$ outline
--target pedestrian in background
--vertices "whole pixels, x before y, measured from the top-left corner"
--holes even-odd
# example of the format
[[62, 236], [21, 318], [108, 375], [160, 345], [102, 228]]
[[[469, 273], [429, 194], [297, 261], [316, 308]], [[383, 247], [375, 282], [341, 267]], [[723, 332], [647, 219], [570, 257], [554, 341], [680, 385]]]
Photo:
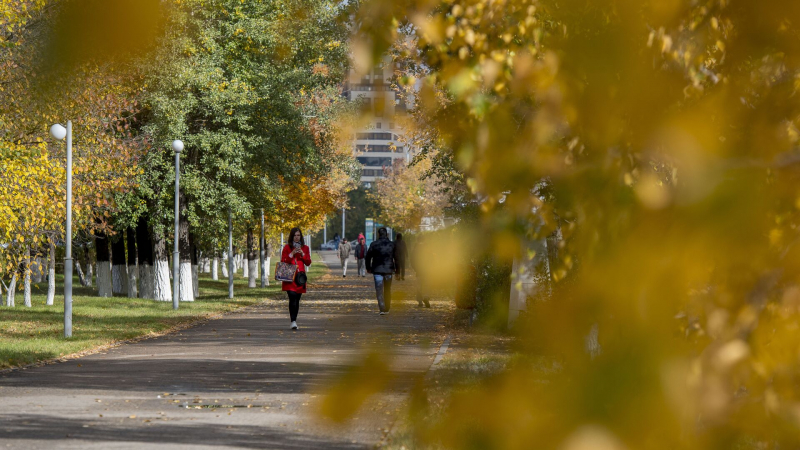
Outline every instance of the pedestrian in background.
[[364, 236], [359, 234], [358, 244], [354, 248], [354, 257], [357, 261], [358, 276], [365, 277], [366, 275], [366, 269], [365, 260], [367, 249]]
[[338, 248], [339, 255], [342, 267], [342, 274], [343, 278], [346, 277], [346, 273], [348, 261], [349, 256], [351, 251], [351, 247], [347, 240], [343, 239], [340, 244]]
[[396, 253], [395, 244], [388, 237], [388, 233], [386, 227], [381, 227], [378, 231], [378, 239], [370, 244], [365, 259], [366, 270], [374, 276], [377, 299], [380, 311], [380, 315], [387, 315], [391, 307], [391, 289], [392, 277], [396, 270]]
[[[297, 267], [297, 273], [305, 273], [305, 267], [310, 266], [311, 262], [310, 250], [308, 246], [303, 244], [303, 236], [300, 228], [293, 228], [289, 234], [287, 244], [283, 247], [281, 257], [281, 262], [292, 264]], [[299, 305], [302, 294], [306, 292], [306, 284], [300, 285], [296, 284], [297, 276], [295, 276], [295, 281], [288, 282], [284, 281], [282, 284], [282, 290], [287, 292], [289, 300], [289, 306], [291, 325], [292, 330], [299, 329], [296, 322], [299, 311]]]
[[405, 273], [406, 263], [408, 259], [408, 251], [405, 240], [404, 241], [401, 233], [398, 233], [395, 240], [396, 254], [397, 272], [399, 280], [404, 281], [405, 279]]
[[428, 283], [430, 282], [428, 274], [426, 270], [424, 256], [424, 235], [419, 235], [416, 239], [416, 243], [412, 252], [411, 253], [410, 264], [416, 275], [417, 281], [417, 289], [416, 296], [418, 303], [418, 307], [425, 307], [430, 308], [430, 303], [427, 294], [429, 291]]

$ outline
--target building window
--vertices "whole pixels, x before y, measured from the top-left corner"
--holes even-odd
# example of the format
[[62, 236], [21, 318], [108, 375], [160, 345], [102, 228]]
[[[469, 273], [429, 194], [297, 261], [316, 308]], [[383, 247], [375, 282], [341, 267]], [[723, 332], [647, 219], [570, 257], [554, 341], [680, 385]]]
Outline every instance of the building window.
[[355, 139], [360, 140], [393, 140], [393, 135], [390, 133], [357, 133]]
[[392, 166], [392, 157], [357, 157], [358, 161], [364, 166], [369, 167], [377, 167]]
[[390, 122], [389, 125], [389, 129], [395, 129], [395, 124], [394, 122]]
[[396, 151], [401, 152], [403, 151], [403, 147], [394, 147], [390, 145], [374, 145], [356, 144], [355, 148], [357, 152], [376, 153], [391, 153]]
[[381, 124], [382, 126], [381, 122], [376, 122], [376, 129], [381, 129]]
[[367, 177], [382, 177], [383, 175], [383, 170], [381, 169], [363, 169], [362, 172], [362, 176]]

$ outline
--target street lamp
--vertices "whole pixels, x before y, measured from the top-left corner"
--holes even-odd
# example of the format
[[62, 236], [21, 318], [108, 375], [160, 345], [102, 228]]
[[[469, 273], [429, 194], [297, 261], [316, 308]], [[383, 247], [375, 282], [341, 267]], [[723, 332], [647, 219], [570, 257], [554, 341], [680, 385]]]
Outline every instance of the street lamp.
[[62, 140], [66, 137], [67, 150], [66, 169], [66, 240], [64, 299], [64, 336], [68, 338], [72, 336], [72, 279], [73, 267], [71, 237], [72, 235], [72, 122], [68, 120], [66, 128], [59, 124], [55, 124], [51, 126], [50, 131], [51, 136], [58, 140]]
[[182, 140], [174, 140], [171, 145], [175, 155], [175, 193], [174, 206], [175, 210], [174, 215], [174, 240], [173, 263], [173, 309], [178, 311], [179, 305], [179, 292], [180, 284], [179, 261], [179, 191], [180, 175], [179, 168], [180, 154], [184, 147]]

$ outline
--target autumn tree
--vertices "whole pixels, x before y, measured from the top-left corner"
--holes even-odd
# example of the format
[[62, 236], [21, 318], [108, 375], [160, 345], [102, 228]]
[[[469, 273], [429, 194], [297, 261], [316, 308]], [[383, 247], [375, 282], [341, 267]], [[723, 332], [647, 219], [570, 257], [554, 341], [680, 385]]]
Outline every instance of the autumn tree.
[[419, 226], [423, 217], [431, 217], [439, 219], [443, 219], [445, 209], [449, 204], [448, 198], [441, 190], [437, 179], [430, 173], [431, 163], [428, 158], [422, 158], [412, 165], [408, 165], [404, 160], [396, 159], [391, 167], [384, 168], [384, 178], [375, 183], [374, 190], [369, 193], [380, 206], [380, 218], [384, 224], [403, 230], [414, 230]]

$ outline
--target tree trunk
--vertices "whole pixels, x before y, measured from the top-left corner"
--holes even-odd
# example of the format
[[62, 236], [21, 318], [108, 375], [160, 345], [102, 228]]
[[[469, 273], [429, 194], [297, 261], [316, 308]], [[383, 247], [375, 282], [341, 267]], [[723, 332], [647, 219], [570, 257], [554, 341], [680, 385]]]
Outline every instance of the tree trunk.
[[192, 252], [189, 229], [187, 197], [181, 190], [180, 195], [180, 203], [179, 226], [177, 239], [179, 244], [179, 274], [180, 278], [179, 287], [179, 297], [180, 301], [189, 302], [194, 300], [194, 295], [192, 271]]
[[26, 245], [26, 252], [24, 262], [23, 272], [24, 276], [24, 307], [32, 307], [31, 292], [31, 247]]
[[263, 211], [262, 209], [261, 218], [261, 226], [259, 238], [259, 262], [260, 266], [259, 274], [261, 282], [261, 288], [269, 286], [269, 282], [267, 272], [267, 268], [268, 264], [266, 258], [266, 253], [263, 220], [264, 222]]
[[98, 295], [101, 297], [113, 297], [113, 291], [111, 270], [108, 237], [104, 232], [97, 232], [95, 241], [97, 260], [97, 279]]
[[170, 272], [169, 261], [167, 253], [167, 245], [165, 237], [156, 233], [154, 244], [154, 256], [155, 260], [154, 273], [154, 299], [157, 301], [171, 302], [172, 298], [171, 285], [169, 276]]
[[253, 228], [248, 228], [247, 231], [246, 241], [247, 245], [247, 256], [246, 266], [247, 268], [248, 288], [256, 288], [257, 269], [256, 265], [258, 256], [256, 246], [254, 230]]
[[127, 294], [127, 271], [126, 266], [125, 243], [123, 234], [120, 232], [112, 242], [111, 246], [112, 272], [112, 290], [114, 294]]
[[43, 262], [38, 250], [35, 250], [35, 257], [33, 257], [31, 267], [31, 274], [32, 282], [37, 284], [43, 282]]
[[83, 259], [84, 265], [86, 272], [82, 284], [85, 287], [92, 287], [92, 282], [93, 272], [91, 258], [90, 249], [88, 244], [83, 246]]
[[194, 237], [190, 232], [189, 236], [191, 257], [191, 269], [192, 279], [193, 295], [195, 299], [199, 297], [199, 256], [199, 252], [197, 248], [194, 243]]
[[15, 307], [15, 297], [16, 287], [18, 275], [18, 271], [16, 270], [12, 273], [12, 277], [8, 286], [6, 305], [8, 307]]
[[138, 284], [139, 272], [137, 264], [137, 250], [135, 230], [129, 227], [126, 231], [127, 251], [127, 270], [128, 274], [127, 295], [130, 298], [137, 298], [138, 294]]
[[87, 282], [86, 283], [86, 279], [80, 260], [80, 258], [76, 258], [74, 262], [74, 266], [79, 279], [79, 284], [82, 286], [86, 286]]
[[219, 278], [219, 258], [215, 253], [211, 267], [212, 280], [217, 281]]
[[154, 263], [153, 244], [147, 222], [146, 218], [140, 218], [136, 227], [136, 241], [138, 268], [140, 280], [140, 288], [138, 293], [140, 298], [155, 299], [155, 272]]
[[56, 255], [54, 239], [52, 237], [48, 239], [49, 254], [48, 263], [48, 291], [47, 296], [46, 305], [50, 306], [54, 305], [55, 289], [55, 259]]
[[268, 242], [267, 247], [265, 268], [267, 280], [267, 285], [269, 285], [269, 280], [271, 276], [271, 256], [273, 252], [273, 246], [270, 242], [269, 244]]

